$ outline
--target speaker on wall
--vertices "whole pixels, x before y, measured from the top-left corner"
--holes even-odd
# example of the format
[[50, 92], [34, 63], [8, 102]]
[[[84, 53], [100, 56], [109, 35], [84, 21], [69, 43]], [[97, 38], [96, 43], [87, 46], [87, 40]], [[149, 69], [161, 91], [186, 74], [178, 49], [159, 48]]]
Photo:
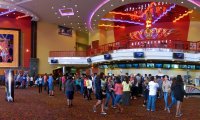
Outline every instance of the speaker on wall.
[[58, 63], [58, 59], [51, 59], [51, 63]]
[[31, 58], [30, 61], [30, 75], [33, 76], [37, 75], [38, 73], [38, 65], [39, 59], [37, 58]]
[[91, 58], [87, 58], [87, 62], [90, 63], [92, 62]]

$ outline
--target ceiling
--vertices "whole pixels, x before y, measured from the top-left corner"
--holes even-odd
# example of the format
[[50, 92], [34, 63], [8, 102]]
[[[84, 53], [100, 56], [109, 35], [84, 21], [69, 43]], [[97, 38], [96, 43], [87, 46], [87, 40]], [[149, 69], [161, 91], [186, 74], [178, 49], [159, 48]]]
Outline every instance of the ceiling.
[[[99, 21], [106, 16], [110, 16], [107, 14], [111, 11], [115, 10], [120, 9], [120, 6], [129, 5], [134, 3], [143, 2], [151, 2], [151, 0], [133, 0], [120, 0], [1, 0], [0, 3], [0, 12], [5, 12], [5, 9], [15, 11], [4, 15], [0, 15], [0, 16], [7, 17], [12, 17], [23, 16], [28, 15], [24, 18], [32, 16], [32, 20], [48, 22], [73, 28], [77, 30], [88, 32], [98, 28]], [[183, 11], [184, 13], [185, 9], [186, 9], [190, 10], [194, 10], [194, 11], [190, 16], [190, 20], [200, 20], [200, 15], [198, 11], [200, 11], [200, 5], [199, 0], [170, 0], [172, 2], [170, 3], [175, 3], [180, 6], [180, 7], [175, 8], [179, 11]], [[70, 15], [62, 16], [59, 11], [59, 9], [64, 9], [63, 11], [67, 13], [72, 13], [75, 15]], [[158, 2], [162, 3], [159, 1], [165, 2], [170, 1], [168, 0], [153, 0], [154, 2]], [[181, 7], [186, 8], [183, 10], [181, 10]], [[180, 13], [176, 13], [176, 10], [174, 10], [174, 13], [178, 14]], [[164, 21], [168, 18], [165, 16], [167, 18], [160, 21]], [[14, 15], [17, 13], [19, 15]], [[16, 12], [15, 14], [13, 13]]]

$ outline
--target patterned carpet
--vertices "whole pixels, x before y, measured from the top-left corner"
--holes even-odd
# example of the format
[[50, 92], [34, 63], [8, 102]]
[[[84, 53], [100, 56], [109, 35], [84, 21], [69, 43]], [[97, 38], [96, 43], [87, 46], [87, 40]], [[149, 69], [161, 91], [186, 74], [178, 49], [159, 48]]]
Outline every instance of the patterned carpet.
[[164, 106], [164, 102], [163, 99], [157, 99], [156, 110], [155, 112], [147, 112], [145, 108], [142, 105], [142, 98], [138, 98], [137, 100], [131, 100], [131, 106], [123, 106], [125, 112], [121, 113], [116, 113], [116, 109], [109, 108], [107, 111], [108, 114], [104, 116], [100, 114], [100, 108], [97, 109], [97, 113], [93, 113], [92, 108], [96, 101], [95, 99], [90, 101], [86, 100], [78, 93], [75, 94], [75, 98], [73, 102], [73, 108], [68, 108], [66, 104], [66, 98], [63, 92], [59, 91], [58, 88], [55, 88], [55, 96], [51, 97], [47, 95], [47, 93], [43, 91], [40, 95], [38, 92], [38, 88], [18, 89], [15, 90], [15, 103], [9, 103], [5, 101], [5, 92], [3, 87], [0, 90], [1, 97], [0, 98], [0, 120], [58, 120], [180, 120], [178, 119], [185, 120], [200, 120], [200, 98], [195, 98], [191, 97], [184, 100], [182, 109], [183, 115], [181, 118], [175, 118], [175, 105], [170, 114], [163, 110]]

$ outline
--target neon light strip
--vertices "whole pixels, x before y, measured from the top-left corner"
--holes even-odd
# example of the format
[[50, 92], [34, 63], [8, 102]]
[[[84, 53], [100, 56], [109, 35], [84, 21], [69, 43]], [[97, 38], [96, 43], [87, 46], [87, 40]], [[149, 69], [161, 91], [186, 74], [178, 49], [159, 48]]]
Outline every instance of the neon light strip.
[[164, 12], [156, 19], [151, 23], [154, 24], [163, 17], [174, 8], [175, 8], [176, 5], [174, 3], [171, 7]]
[[136, 22], [124, 20], [117, 19], [113, 19], [103, 18], [100, 20], [105, 21], [117, 22], [126, 23], [133, 24], [144, 25], [144, 23]]
[[173, 21], [174, 22], [175, 22], [190, 14], [194, 11], [192, 10], [191, 10], [186, 13], [180, 16]]
[[140, 18], [142, 16], [140, 16], [133, 14], [120, 12], [108, 12], [111, 14], [121, 15], [134, 17]]
[[142, 18], [152, 6], [152, 4], [153, 6], [155, 2], [153, 2], [149, 5], [151, 6], [148, 6], [148, 7], [144, 12], [143, 14], [139, 16], [134, 14], [127, 13], [119, 12], [108, 12], [111, 14], [116, 14], [121, 15], [134, 17], [138, 18]]
[[125, 26], [121, 26], [117, 25], [118, 26], [110, 25], [106, 25], [102, 24], [104, 25], [97, 25], [100, 27], [106, 27], [119, 28], [125, 28]]
[[187, 0], [190, 2], [198, 6], [199, 8], [200, 6], [200, 5], [197, 1], [193, 0]]
[[29, 17], [29, 15], [22, 15], [24, 16], [20, 16], [16, 17], [17, 20], [22, 18]]
[[89, 28], [93, 31], [91, 24], [91, 21], [95, 13], [104, 5], [110, 1], [111, 0], [105, 0], [97, 6], [94, 11], [90, 14], [88, 22], [88, 28]]
[[14, 10], [8, 10], [8, 11], [1, 13], [0, 16], [1, 16], [14, 12]]

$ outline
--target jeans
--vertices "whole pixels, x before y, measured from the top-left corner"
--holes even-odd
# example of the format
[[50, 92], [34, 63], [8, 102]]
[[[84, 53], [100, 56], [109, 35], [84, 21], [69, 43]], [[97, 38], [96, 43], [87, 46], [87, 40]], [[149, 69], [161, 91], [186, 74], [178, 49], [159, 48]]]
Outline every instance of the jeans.
[[120, 101], [122, 97], [122, 95], [117, 95], [116, 93], [115, 101], [114, 102], [115, 106], [120, 103]]
[[150, 110], [151, 108], [151, 111], [155, 111], [155, 105], [156, 99], [156, 95], [149, 95], [148, 100], [147, 110]]
[[171, 94], [171, 98], [172, 102], [171, 103], [168, 107], [170, 110], [174, 104], [176, 104], [177, 101], [176, 100], [174, 96], [174, 92], [172, 90]]
[[114, 106], [114, 99], [115, 101], [114, 93], [112, 92], [106, 92], [106, 98], [105, 105], [107, 108], [110, 98], [112, 99], [112, 106]]
[[164, 92], [164, 96], [165, 108], [169, 107], [168, 106], [168, 92]]

